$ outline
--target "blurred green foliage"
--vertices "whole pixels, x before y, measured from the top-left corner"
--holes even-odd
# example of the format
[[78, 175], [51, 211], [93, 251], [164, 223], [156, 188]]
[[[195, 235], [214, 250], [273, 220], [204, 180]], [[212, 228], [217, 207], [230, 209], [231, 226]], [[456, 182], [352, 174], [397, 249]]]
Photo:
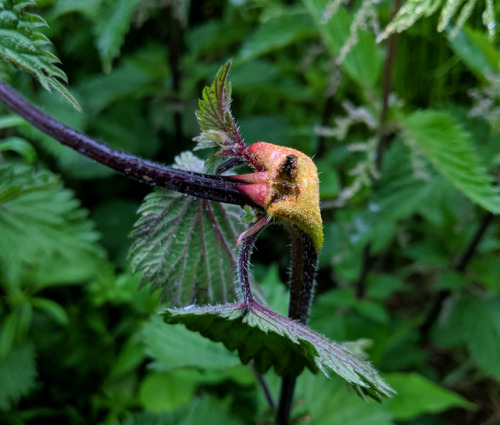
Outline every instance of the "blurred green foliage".
[[[494, 23], [500, 8], [495, 2], [435, 2], [409, 0], [393, 25], [388, 25], [395, 2], [366, 0], [353, 2], [236, 0], [178, 1], [41, 0], [27, 10], [44, 18], [50, 26], [35, 28], [52, 40], [50, 46], [26, 38], [27, 62], [14, 61], [16, 45], [0, 39], [0, 56], [36, 75], [34, 65], [51, 57], [36, 49], [47, 49], [59, 59], [70, 83], [67, 88], [84, 111], [80, 114], [58, 94], [48, 94], [31, 76], [2, 61], [0, 77], [59, 120], [113, 146], [163, 163], [172, 163], [176, 154], [192, 149], [199, 130], [194, 113], [202, 89], [228, 59], [232, 58], [233, 111], [247, 144], [261, 140], [297, 148], [314, 158], [320, 171], [325, 236], [310, 326], [335, 341], [369, 339], [368, 357], [400, 395], [379, 405], [362, 401], [342, 381], [306, 372], [298, 381], [293, 423], [437, 425], [495, 423], [500, 413], [500, 228], [491, 213], [498, 213], [500, 201], [496, 185], [500, 161], [500, 57]], [[158, 317], [158, 296], [138, 291], [141, 275], [132, 275], [127, 255], [135, 213], [149, 188], [117, 175], [48, 138], [2, 106], [0, 121], [0, 422], [10, 424], [62, 423], [143, 424], [272, 423], [272, 414], [251, 367], [241, 365], [236, 354], [181, 327], [164, 324]], [[288, 265], [286, 235], [273, 226], [260, 238], [254, 257], [255, 276], [273, 309], [283, 312]], [[0, 1], [0, 32], [13, 35], [12, 15], [5, 14], [19, 1]], [[54, 75], [43, 74], [45, 86], [62, 87], [60, 70], [47, 61]], [[393, 64], [387, 60], [388, 41], [377, 41], [406, 28], [394, 36], [397, 46]], [[270, 372], [265, 377], [274, 395], [278, 393], [279, 379]], [[481, 227], [484, 231], [470, 258], [466, 253]], [[390, 69], [390, 92], [385, 83]]]

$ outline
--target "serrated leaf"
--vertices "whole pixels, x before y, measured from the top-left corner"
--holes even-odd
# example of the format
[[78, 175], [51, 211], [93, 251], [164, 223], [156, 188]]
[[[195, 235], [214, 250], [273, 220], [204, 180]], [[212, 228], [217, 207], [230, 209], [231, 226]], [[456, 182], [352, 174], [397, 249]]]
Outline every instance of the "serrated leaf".
[[130, 250], [133, 270], [143, 272], [142, 285], [151, 284], [151, 291], [161, 288], [161, 297], [174, 305], [185, 305], [195, 303], [226, 302], [235, 299], [234, 275], [236, 250], [234, 245], [238, 235], [238, 222], [239, 208], [192, 197], [161, 189], [155, 189], [145, 200], [138, 212], [142, 216], [135, 225], [131, 236], [136, 239]]
[[[158, 188], [146, 197], [138, 212], [141, 216], [130, 235], [136, 239], [131, 248], [130, 253], [133, 270], [143, 272], [142, 285], [151, 284], [151, 290], [161, 289], [161, 297], [174, 305], [180, 305], [225, 302], [234, 300], [236, 296], [234, 277], [236, 259], [236, 241], [243, 228], [240, 222], [241, 208], [181, 194]], [[176, 158], [176, 166], [195, 171], [192, 167], [203, 167], [203, 162], [189, 152], [183, 156]]]
[[473, 143], [468, 133], [454, 120], [452, 116], [444, 112], [427, 110], [415, 112], [403, 121], [405, 136], [411, 142], [417, 142], [437, 170], [460, 191], [473, 202], [494, 213], [500, 213], [500, 196], [497, 189], [492, 185], [493, 179], [486, 171], [474, 149]]
[[27, 279], [37, 283], [39, 289], [47, 284], [68, 283], [80, 281], [95, 276], [104, 262], [103, 252], [95, 243], [98, 236], [93, 229], [93, 224], [86, 219], [86, 212], [80, 208], [78, 202], [70, 191], [63, 188], [58, 178], [48, 171], [34, 171], [27, 165], [7, 162], [0, 165], [0, 251], [0, 266], [2, 270], [2, 278], [12, 283]]
[[13, 64], [17, 67], [25, 70], [33, 74], [46, 90], [50, 91], [54, 89], [60, 93], [76, 110], [81, 110], [79, 104], [59, 80], [67, 81], [66, 75], [54, 64], [59, 62], [57, 57], [42, 48], [51, 44], [47, 37], [35, 31], [39, 26], [46, 26], [45, 21], [39, 16], [28, 13], [22, 9], [36, 3], [17, 0], [0, 3], [0, 58]]
[[500, 330], [500, 298], [498, 297], [485, 301], [470, 297], [464, 305], [463, 309], [462, 326], [463, 326], [465, 339], [473, 359], [481, 368], [485, 372], [492, 375], [500, 383], [500, 363], [498, 360], [500, 357]]
[[393, 373], [384, 375], [385, 377], [398, 393], [398, 397], [388, 401], [387, 406], [397, 420], [406, 421], [413, 419], [423, 414], [436, 413], [444, 411], [451, 408], [458, 407], [468, 409], [472, 409], [474, 405], [455, 393], [442, 387], [420, 375], [413, 373]]
[[[199, 369], [226, 369], [240, 364], [238, 357], [228, 351], [221, 345], [208, 340], [200, 335], [196, 333], [191, 332], [181, 325], [170, 326], [165, 324], [160, 317], [153, 317], [151, 321], [146, 324], [143, 330], [143, 334], [146, 351], [154, 360], [151, 366], [154, 370], [163, 371], [170, 371], [174, 369], [183, 367]], [[203, 352], [203, 357], [198, 354]]]
[[99, 51], [105, 72], [111, 72], [112, 62], [118, 56], [126, 35], [129, 30], [132, 23], [133, 13], [136, 6], [140, 0], [118, 0], [110, 4], [106, 4], [101, 13], [95, 28], [97, 35], [97, 47]]
[[[228, 146], [241, 140], [230, 110], [231, 98], [231, 83], [227, 81], [231, 61], [228, 61], [225, 65], [220, 68], [215, 79], [211, 85], [204, 88], [202, 94], [202, 99], [199, 100], [196, 114], [202, 134], [193, 140], [201, 142], [196, 148], [214, 147], [220, 148], [220, 142], [225, 142], [224, 146]], [[211, 145], [209, 142], [212, 136], [216, 136]], [[225, 134], [225, 138], [220, 135]]]
[[35, 364], [35, 353], [32, 344], [26, 344], [12, 349], [5, 358], [0, 358], [0, 381], [3, 385], [0, 385], [0, 410], [9, 410], [12, 404], [17, 402], [20, 398], [28, 394], [33, 388], [35, 384], [35, 379], [37, 374]]
[[250, 302], [248, 308], [243, 304], [229, 304], [218, 306], [192, 307], [176, 310], [171, 308], [163, 313], [166, 323], [182, 323], [189, 329], [200, 333], [213, 341], [220, 341], [230, 350], [237, 350], [241, 361], [246, 364], [252, 359], [257, 370], [263, 374], [273, 366], [278, 375], [299, 375], [306, 366], [313, 370], [319, 369], [328, 377], [338, 375], [354, 386], [361, 393], [379, 399], [392, 396], [393, 391], [379, 376], [372, 366], [339, 344], [331, 341], [295, 321], [284, 317], [254, 302]]

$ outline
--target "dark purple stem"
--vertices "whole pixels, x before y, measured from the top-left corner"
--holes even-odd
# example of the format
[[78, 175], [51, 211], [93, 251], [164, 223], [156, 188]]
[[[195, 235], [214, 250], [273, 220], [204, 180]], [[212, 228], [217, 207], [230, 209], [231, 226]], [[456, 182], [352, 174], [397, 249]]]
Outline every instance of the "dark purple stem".
[[232, 182], [229, 177], [190, 172], [158, 164], [117, 150], [95, 140], [66, 126], [43, 112], [6, 84], [0, 81], [0, 100], [8, 107], [46, 134], [57, 140], [61, 143], [92, 159], [119, 172], [143, 182], [187, 194], [211, 200], [239, 205], [248, 205], [258, 208], [256, 204], [237, 189], [242, 184]]
[[254, 301], [254, 297], [251, 289], [249, 275], [250, 259], [253, 248], [258, 235], [261, 231], [258, 231], [242, 239], [240, 246], [238, 260], [238, 276], [243, 298], [244, 303], [246, 308], [248, 308], [249, 303]]
[[[317, 265], [318, 253], [311, 238], [298, 228], [294, 226], [290, 229], [289, 233], [291, 242], [291, 263], [290, 296], [288, 317], [304, 325], [308, 324], [307, 323], [313, 292], [313, 288]], [[296, 376], [284, 376], [282, 379], [280, 397], [278, 409], [276, 417], [276, 423], [280, 425], [288, 425], [293, 402], [294, 392], [296, 381]]]

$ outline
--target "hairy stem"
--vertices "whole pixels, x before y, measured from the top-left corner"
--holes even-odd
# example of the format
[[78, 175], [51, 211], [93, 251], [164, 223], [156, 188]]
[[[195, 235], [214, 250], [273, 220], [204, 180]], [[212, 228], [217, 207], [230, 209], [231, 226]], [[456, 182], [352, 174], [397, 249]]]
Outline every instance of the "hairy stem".
[[[483, 218], [480, 224], [462, 255], [454, 266], [453, 269], [460, 273], [464, 273], [471, 260], [476, 252], [479, 245], [487, 230], [494, 218], [494, 214], [488, 212]], [[438, 318], [443, 307], [446, 301], [452, 292], [449, 290], [440, 290], [433, 304], [429, 310], [425, 319], [419, 329], [421, 342], [426, 342], [433, 325]]]
[[[304, 325], [307, 324], [309, 309], [313, 293], [313, 286], [316, 272], [317, 262], [317, 251], [311, 238], [298, 228], [294, 227], [289, 230], [292, 250], [291, 261], [290, 297], [288, 317]], [[282, 378], [280, 398], [276, 418], [277, 425], [288, 425], [292, 406], [296, 380], [296, 376], [285, 376]]]
[[0, 80], [0, 100], [8, 107], [46, 134], [57, 140], [61, 143], [92, 159], [119, 172], [143, 182], [199, 197], [216, 201], [240, 205], [248, 205], [258, 208], [256, 204], [238, 190], [239, 183], [232, 182], [228, 176], [218, 176], [184, 171], [145, 160], [110, 147], [72, 129], [46, 114]]

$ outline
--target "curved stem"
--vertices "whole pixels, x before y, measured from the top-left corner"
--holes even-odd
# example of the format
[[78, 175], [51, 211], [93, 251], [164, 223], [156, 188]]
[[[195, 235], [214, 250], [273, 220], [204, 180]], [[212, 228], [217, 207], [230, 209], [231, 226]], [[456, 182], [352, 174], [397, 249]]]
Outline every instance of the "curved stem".
[[[308, 324], [307, 323], [313, 292], [313, 288], [316, 271], [318, 255], [317, 251], [311, 238], [301, 230], [294, 226], [289, 231], [291, 243], [291, 269], [289, 310], [288, 317], [304, 325]], [[282, 425], [288, 425], [293, 402], [294, 391], [296, 382], [296, 377], [287, 375], [282, 378], [280, 396], [276, 420], [277, 424]]]
[[162, 165], [134, 156], [110, 147], [72, 129], [46, 114], [6, 84], [0, 81], [0, 100], [8, 107], [46, 134], [57, 140], [61, 143], [92, 159], [119, 172], [143, 182], [199, 197], [216, 201], [240, 205], [248, 205], [259, 208], [252, 200], [238, 190], [241, 183], [235, 183], [227, 176], [209, 175], [185, 171]]

